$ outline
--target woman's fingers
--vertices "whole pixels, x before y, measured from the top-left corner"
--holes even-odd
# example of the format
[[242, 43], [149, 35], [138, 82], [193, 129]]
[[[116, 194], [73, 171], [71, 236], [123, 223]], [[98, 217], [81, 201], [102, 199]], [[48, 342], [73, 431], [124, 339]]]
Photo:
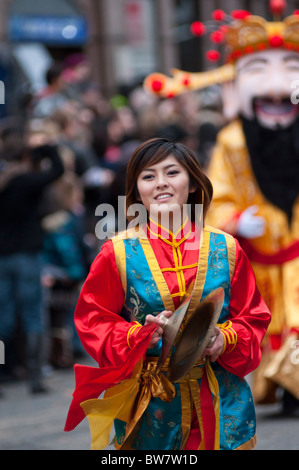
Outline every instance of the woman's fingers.
[[158, 325], [157, 329], [154, 332], [148, 348], [150, 349], [154, 347], [158, 342], [161, 338], [164, 332], [163, 327], [165, 325], [166, 319], [170, 317], [173, 313], [170, 311], [162, 311], [161, 313], [156, 316], [152, 315], [147, 315], [145, 321], [145, 325], [151, 324], [154, 323]]
[[224, 345], [224, 340], [220, 330], [217, 326], [214, 331], [213, 337], [214, 336], [216, 336], [216, 338], [211, 346], [206, 348], [203, 354], [203, 356], [209, 356], [211, 361], [212, 362], [216, 361], [220, 355], [223, 349]]

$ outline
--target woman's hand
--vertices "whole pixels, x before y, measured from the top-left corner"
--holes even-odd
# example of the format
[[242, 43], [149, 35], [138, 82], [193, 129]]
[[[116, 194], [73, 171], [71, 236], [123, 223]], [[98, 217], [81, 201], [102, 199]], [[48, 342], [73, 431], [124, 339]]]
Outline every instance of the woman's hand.
[[210, 357], [211, 362], [212, 362], [216, 361], [222, 352], [223, 350], [224, 344], [224, 340], [223, 335], [218, 327], [215, 327], [213, 336], [217, 336], [213, 343], [212, 347], [207, 347], [203, 353], [203, 357], [208, 356]]
[[149, 344], [148, 349], [152, 348], [158, 343], [162, 336], [164, 331], [162, 327], [163, 326], [165, 322], [165, 318], [162, 317], [164, 317], [168, 318], [172, 316], [173, 312], [171, 311], [162, 311], [159, 315], [155, 316], [151, 315], [147, 315], [145, 319], [145, 325], [155, 323], [159, 326], [158, 327], [154, 332], [152, 336], [151, 340]]

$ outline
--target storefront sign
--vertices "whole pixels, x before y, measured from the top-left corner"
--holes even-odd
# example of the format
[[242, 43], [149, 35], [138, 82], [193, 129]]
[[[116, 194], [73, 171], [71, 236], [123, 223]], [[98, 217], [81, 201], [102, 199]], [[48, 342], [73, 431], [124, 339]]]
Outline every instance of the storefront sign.
[[81, 44], [87, 41], [88, 33], [87, 23], [83, 17], [43, 16], [34, 16], [14, 15], [9, 20], [9, 36], [12, 41], [20, 42], [23, 41], [36, 41], [49, 44], [49, 43], [64, 44]]

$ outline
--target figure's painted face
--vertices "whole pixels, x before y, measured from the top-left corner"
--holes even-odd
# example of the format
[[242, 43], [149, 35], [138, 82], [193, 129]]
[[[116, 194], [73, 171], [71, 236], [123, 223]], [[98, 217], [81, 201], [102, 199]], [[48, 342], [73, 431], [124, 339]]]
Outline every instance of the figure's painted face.
[[245, 118], [252, 119], [256, 116], [258, 122], [264, 127], [270, 128], [283, 127], [288, 127], [295, 119], [299, 111], [299, 107], [291, 102], [292, 83], [299, 78], [299, 53], [278, 49], [258, 52], [249, 55], [238, 60], [236, 86], [238, 95], [240, 111]]

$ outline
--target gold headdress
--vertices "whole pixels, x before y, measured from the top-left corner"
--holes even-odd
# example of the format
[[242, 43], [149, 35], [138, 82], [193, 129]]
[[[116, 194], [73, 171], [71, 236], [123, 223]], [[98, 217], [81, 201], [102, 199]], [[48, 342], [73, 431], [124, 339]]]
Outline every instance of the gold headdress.
[[[221, 24], [216, 31], [214, 22], [214, 30], [210, 36], [212, 42], [224, 42], [226, 54], [225, 64], [209, 71], [193, 73], [175, 69], [171, 70], [172, 77], [159, 73], [153, 73], [146, 77], [144, 84], [145, 89], [160, 97], [172, 97], [192, 90], [196, 90], [223, 83], [234, 79], [236, 73], [235, 64], [238, 59], [246, 55], [256, 52], [273, 48], [282, 48], [299, 53], [299, 10], [294, 11], [292, 15], [287, 17], [283, 20], [278, 19], [285, 7], [285, 0], [271, 0], [270, 7], [276, 21], [266, 21], [263, 17], [252, 15], [246, 10], [234, 10], [229, 17], [221, 10], [215, 10], [212, 16], [215, 21], [219, 23], [226, 21], [226, 24]], [[191, 25], [191, 32], [198, 36], [205, 34], [209, 29], [204, 23], [196, 22]], [[216, 61], [220, 58], [220, 53], [215, 49], [207, 53], [208, 59]]]

